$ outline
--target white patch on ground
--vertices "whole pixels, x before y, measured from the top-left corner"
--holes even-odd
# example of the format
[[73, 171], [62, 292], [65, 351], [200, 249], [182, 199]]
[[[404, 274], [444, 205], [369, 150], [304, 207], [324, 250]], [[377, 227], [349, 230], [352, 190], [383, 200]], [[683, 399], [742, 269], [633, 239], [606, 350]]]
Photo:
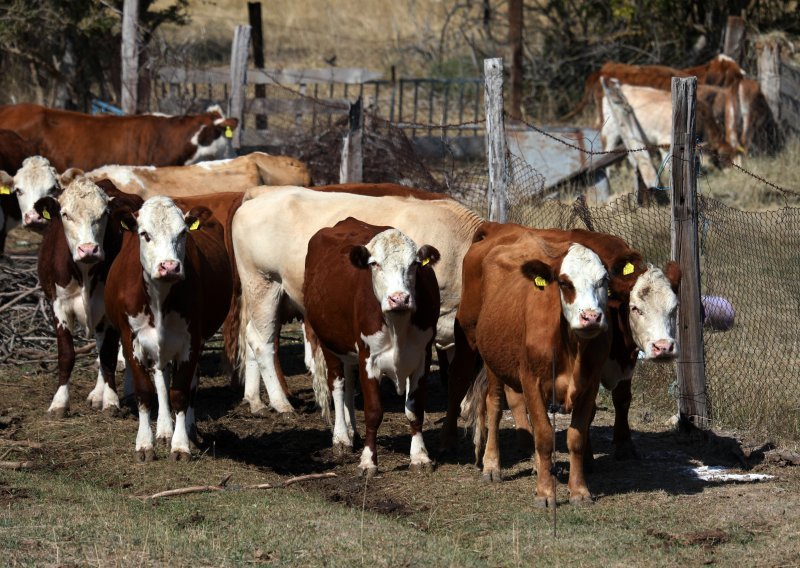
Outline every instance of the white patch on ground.
[[709, 466], [706, 465], [688, 469], [695, 476], [705, 481], [718, 482], [754, 482], [775, 479], [775, 476], [766, 474], [756, 474], [752, 473], [744, 474], [729, 473], [727, 468], [720, 466]]

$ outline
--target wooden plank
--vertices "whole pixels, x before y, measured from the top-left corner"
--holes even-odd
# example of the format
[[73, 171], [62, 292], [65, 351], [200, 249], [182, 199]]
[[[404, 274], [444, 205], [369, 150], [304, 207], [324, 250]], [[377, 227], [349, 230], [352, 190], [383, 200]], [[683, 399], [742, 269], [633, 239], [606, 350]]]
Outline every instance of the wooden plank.
[[523, 28], [524, 24], [523, 7], [523, 0], [509, 0], [508, 6], [508, 16], [509, 28], [508, 35], [510, 55], [510, 88], [511, 92], [509, 113], [512, 118], [518, 119], [522, 117], [523, 77]]
[[[248, 15], [249, 23], [252, 28], [252, 41], [254, 65], [256, 69], [264, 69], [264, 58], [263, 39], [262, 22], [261, 1], [248, 2]], [[267, 124], [266, 116], [261, 114], [256, 115], [256, 129], [267, 129]], [[263, 83], [255, 85], [255, 97], [262, 98], [266, 97], [266, 87]]]
[[241, 147], [241, 133], [244, 128], [243, 116], [244, 112], [245, 88], [247, 80], [247, 63], [251, 31], [251, 27], [247, 25], [238, 25], [235, 29], [231, 55], [230, 79], [231, 91], [228, 109], [228, 116], [239, 119], [239, 127], [233, 131], [232, 145], [235, 150]]
[[725, 32], [723, 53], [731, 58], [741, 66], [744, 60], [745, 50], [745, 23], [743, 18], [736, 16], [728, 16]]
[[138, 99], [138, 60], [139, 54], [137, 36], [137, 29], [139, 14], [139, 0], [124, 0], [123, 8], [121, 54], [121, 108], [127, 114], [136, 114]]
[[343, 141], [342, 154], [340, 168], [340, 183], [359, 183], [363, 181], [363, 152], [362, 148], [363, 130], [363, 123], [362, 100], [360, 96], [356, 102], [350, 105], [349, 114], [349, 130]]
[[758, 54], [757, 58], [758, 80], [761, 90], [764, 95], [776, 121], [780, 124], [780, 94], [781, 90], [780, 57], [780, 43], [768, 41], [763, 41], [758, 44], [756, 48]]
[[300, 98], [294, 99], [272, 99], [252, 98], [245, 101], [245, 112], [251, 114], [264, 114], [268, 115], [281, 114], [285, 114], [294, 116], [298, 114], [304, 114], [315, 112], [319, 115], [331, 115], [344, 114], [348, 112], [349, 102], [343, 99], [324, 100], [321, 104], [309, 99]]
[[489, 221], [507, 222], [507, 194], [510, 181], [510, 175], [507, 157], [507, 148], [505, 134], [503, 100], [503, 63], [502, 58], [484, 59], [486, 131], [489, 179], [488, 203]]
[[679, 399], [679, 411], [682, 428], [698, 427], [704, 429], [710, 426], [706, 394], [705, 371], [701, 310], [698, 235], [697, 183], [696, 174], [698, 166], [695, 147], [696, 123], [695, 111], [697, 78], [678, 78], [672, 78], [672, 114], [671, 179], [673, 191], [672, 208], [672, 258], [679, 263], [682, 274], [679, 296], [679, 309], [677, 327], [677, 375], [680, 394]]
[[[336, 67], [325, 69], [304, 69], [262, 70], [254, 68], [247, 69], [248, 83], [271, 85], [278, 84], [289, 85], [322, 83], [320, 84], [335, 83], [357, 84], [381, 80], [384, 74], [361, 68], [342, 68]], [[159, 69], [158, 76], [160, 80], [169, 83], [230, 84], [229, 68], [193, 69], [166, 66]]]

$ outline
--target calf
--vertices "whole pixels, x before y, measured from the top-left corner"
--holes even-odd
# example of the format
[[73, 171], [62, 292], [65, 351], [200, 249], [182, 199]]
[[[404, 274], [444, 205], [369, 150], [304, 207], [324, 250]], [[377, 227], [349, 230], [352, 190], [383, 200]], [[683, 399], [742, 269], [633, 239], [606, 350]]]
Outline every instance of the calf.
[[324, 415], [328, 410], [330, 393], [332, 389], [335, 409], [334, 443], [352, 447], [353, 441], [345, 421], [344, 404], [350, 408], [350, 423], [353, 428], [352, 399], [345, 400], [344, 391], [353, 392], [352, 385], [347, 385], [357, 367], [363, 396], [366, 427], [365, 443], [359, 467], [361, 473], [371, 478], [377, 471], [376, 434], [383, 417], [379, 386], [380, 379], [386, 375], [393, 381], [399, 395], [405, 395], [406, 414], [411, 426], [411, 469], [430, 470], [432, 465], [422, 438], [427, 377], [440, 306], [439, 289], [432, 267], [439, 259], [439, 252], [432, 246], [424, 245], [418, 249], [411, 239], [396, 229], [370, 225], [350, 217], [329, 228], [320, 229], [309, 241], [303, 288], [305, 303], [305, 322], [319, 339], [327, 368], [327, 377], [322, 365], [315, 365], [314, 384]]
[[[169, 198], [158, 196], [147, 200], [138, 212], [120, 212], [120, 223], [129, 231], [124, 236], [121, 250], [108, 275], [105, 304], [109, 319], [120, 332], [126, 362], [132, 373], [139, 407], [139, 429], [134, 450], [137, 461], [149, 461], [155, 458], [153, 434], [150, 427], [150, 412], [157, 394], [159, 405], [156, 438], [171, 442], [171, 459], [180, 460], [190, 458], [190, 439], [194, 426], [193, 401], [197, 386], [196, 369], [203, 343], [220, 327], [229, 309], [232, 285], [230, 262], [225, 248], [223, 227], [206, 207], [196, 207], [185, 215]], [[169, 408], [171, 404], [176, 416], [174, 430]]]
[[[118, 193], [110, 182], [101, 182], [103, 188], [84, 178], [78, 178], [55, 196], [47, 196], [38, 200], [35, 206], [36, 215], [46, 226], [39, 253], [38, 273], [41, 286], [52, 307], [58, 351], [58, 388], [48, 410], [52, 417], [63, 418], [69, 409], [69, 382], [75, 359], [73, 336], [78, 324], [96, 339], [99, 368], [96, 385], [89, 395], [88, 400], [94, 409], [119, 410], [119, 401], [115, 385], [115, 370], [119, 340], [117, 332], [108, 325], [104, 302], [104, 289], [109, 269], [120, 248], [122, 239], [119, 224], [112, 221], [108, 227], [108, 213], [120, 207], [136, 207], [142, 202], [139, 198]], [[110, 199], [107, 192], [114, 194]]]
[[[572, 414], [567, 440], [570, 457], [569, 489], [572, 503], [584, 503], [592, 500], [583, 476], [583, 456], [595, 400], [600, 384], [600, 371], [609, 351], [606, 310], [609, 276], [599, 257], [583, 245], [553, 238], [550, 231], [538, 231], [518, 226], [486, 223], [476, 234], [474, 243], [464, 259], [462, 298], [456, 318], [456, 355], [451, 367], [448, 412], [443, 432], [446, 436], [454, 430], [459, 405], [464, 392], [459, 388], [472, 382], [477, 356], [482, 357], [489, 384], [487, 400], [488, 435], [483, 470], [484, 480], [501, 480], [498, 436], [501, 388], [506, 385], [523, 396], [533, 424], [537, 478], [536, 501], [537, 506], [552, 506], [555, 501], [551, 473], [553, 441], [546, 410], [555, 387], [555, 396]], [[558, 379], [553, 383], [553, 371]]]

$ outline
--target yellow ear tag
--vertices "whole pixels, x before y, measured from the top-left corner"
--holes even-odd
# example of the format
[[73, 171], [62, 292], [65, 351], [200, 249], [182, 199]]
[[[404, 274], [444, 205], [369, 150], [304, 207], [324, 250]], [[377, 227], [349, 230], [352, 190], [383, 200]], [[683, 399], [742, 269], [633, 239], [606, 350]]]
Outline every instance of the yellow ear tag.
[[48, 211], [45, 209], [42, 214], [43, 218], [50, 221], [51, 217]]
[[9, 195], [12, 193], [10, 188], [7, 186], [0, 186], [0, 195]]
[[426, 258], [422, 260], [421, 265], [424, 266], [428, 265], [430, 263], [430, 259], [428, 258]]
[[200, 220], [198, 219], [197, 219], [190, 225], [189, 230], [192, 231], [196, 230], [199, 228], [200, 224]]
[[226, 126], [226, 129], [224, 134], [226, 138], [231, 139], [233, 136], [233, 132], [230, 126]]
[[632, 263], [628, 262], [623, 268], [622, 274], [625, 275], [629, 275], [633, 273], [634, 271], [634, 266]]
[[546, 287], [547, 283], [545, 279], [540, 276], [536, 276], [534, 280], [534, 283], [538, 288], [543, 289]]

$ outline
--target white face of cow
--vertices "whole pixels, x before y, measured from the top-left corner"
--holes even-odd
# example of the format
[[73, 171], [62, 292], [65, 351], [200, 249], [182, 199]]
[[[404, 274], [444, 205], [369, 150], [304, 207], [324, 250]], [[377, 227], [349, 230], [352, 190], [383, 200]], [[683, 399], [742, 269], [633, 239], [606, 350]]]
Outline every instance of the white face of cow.
[[608, 288], [609, 280], [607, 272], [597, 254], [580, 244], [573, 243], [564, 258], [558, 278], [562, 309], [563, 314], [571, 329], [582, 338], [591, 338], [606, 330], [608, 324], [605, 315], [608, 298]]
[[63, 227], [73, 258], [77, 262], [90, 264], [103, 260], [105, 256], [103, 244], [108, 217], [109, 198], [102, 189], [86, 178], [78, 178], [66, 187], [58, 199]]
[[373, 290], [376, 298], [380, 302], [382, 313], [395, 313], [412, 312], [416, 310], [416, 300], [414, 296], [417, 270], [421, 263], [436, 262], [439, 253], [433, 247], [425, 246], [418, 250], [416, 244], [399, 230], [390, 229], [377, 234], [365, 247], [355, 247], [351, 253], [351, 259], [355, 265], [361, 267], [367, 266], [371, 269]]
[[13, 179], [13, 190], [17, 197], [22, 215], [23, 226], [34, 228], [43, 228], [46, 224], [46, 220], [34, 208], [35, 203], [41, 199], [50, 196], [56, 196], [60, 190], [59, 178], [56, 170], [52, 167], [47, 159], [40, 156], [33, 156], [24, 160], [22, 167], [18, 170]]
[[637, 346], [644, 354], [646, 359], [667, 359], [677, 356], [674, 337], [674, 325], [678, 304], [678, 299], [668, 279], [660, 269], [648, 265], [648, 270], [639, 277], [631, 291], [630, 297], [629, 322], [634, 340]]
[[212, 115], [212, 123], [201, 126], [191, 139], [191, 143], [196, 149], [194, 155], [186, 161], [184, 165], [190, 165], [201, 161], [222, 159], [228, 157], [229, 142], [233, 131], [238, 126], [238, 120], [234, 118], [225, 118], [220, 105], [211, 105], [206, 112]]
[[140, 259], [145, 276], [154, 281], [174, 282], [185, 278], [184, 265], [186, 242], [188, 231], [187, 218], [171, 199], [163, 196], [158, 196], [146, 200], [139, 212], [137, 219], [137, 229], [139, 237]]

